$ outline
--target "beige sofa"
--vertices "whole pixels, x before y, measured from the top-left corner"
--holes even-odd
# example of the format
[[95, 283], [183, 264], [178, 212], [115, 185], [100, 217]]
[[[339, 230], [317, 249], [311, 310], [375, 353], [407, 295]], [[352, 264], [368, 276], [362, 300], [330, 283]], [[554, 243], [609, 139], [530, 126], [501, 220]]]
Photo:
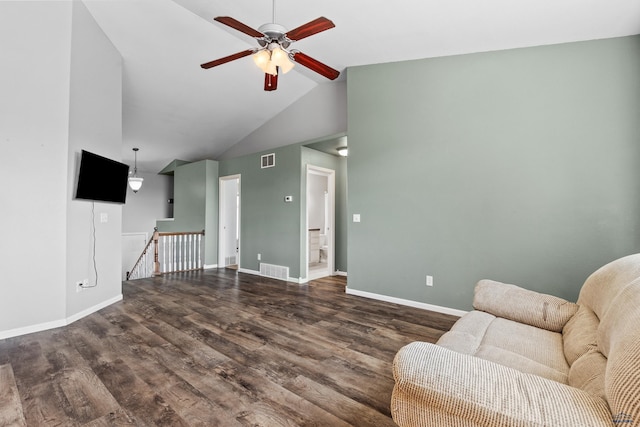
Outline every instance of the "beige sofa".
[[640, 253], [609, 263], [592, 274], [583, 285], [576, 304], [551, 296], [530, 291], [511, 285], [485, 280], [476, 285], [473, 305], [475, 310], [466, 314], [435, 344], [415, 342], [403, 347], [396, 355], [393, 367], [395, 382], [391, 405], [393, 419], [400, 426], [589, 426], [640, 426]]

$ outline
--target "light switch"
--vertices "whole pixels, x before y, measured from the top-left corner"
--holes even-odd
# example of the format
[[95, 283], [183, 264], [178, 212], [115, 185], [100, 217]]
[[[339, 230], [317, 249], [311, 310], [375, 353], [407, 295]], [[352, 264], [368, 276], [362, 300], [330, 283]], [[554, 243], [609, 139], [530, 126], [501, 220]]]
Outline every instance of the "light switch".
[[360, 214], [353, 214], [353, 222], [359, 222], [361, 221]]
[[107, 223], [108, 221], [108, 214], [106, 213], [100, 213], [100, 222], [103, 223]]

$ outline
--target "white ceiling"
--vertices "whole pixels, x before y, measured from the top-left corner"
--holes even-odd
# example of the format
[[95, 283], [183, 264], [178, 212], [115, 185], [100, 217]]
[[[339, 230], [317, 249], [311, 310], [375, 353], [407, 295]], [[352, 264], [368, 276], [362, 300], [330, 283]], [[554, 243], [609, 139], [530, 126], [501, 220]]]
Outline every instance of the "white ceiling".
[[[329, 81], [297, 65], [292, 72], [280, 77], [278, 91], [263, 92], [263, 75], [249, 56], [205, 71], [199, 64], [257, 46], [256, 40], [212, 20], [217, 16], [230, 16], [254, 28], [272, 21], [272, 0], [83, 0], [86, 6], [123, 57], [123, 160], [128, 163], [133, 163], [132, 147], [139, 147], [138, 166], [142, 171], [157, 172], [175, 158], [187, 160], [214, 159], [315, 87]], [[337, 27], [295, 43], [293, 47], [340, 71], [352, 66], [623, 36], [640, 34], [640, 0], [402, 0], [398, 1], [366, 0], [327, 0], [311, 2], [276, 0], [276, 22], [290, 30], [322, 15], [331, 19]]]

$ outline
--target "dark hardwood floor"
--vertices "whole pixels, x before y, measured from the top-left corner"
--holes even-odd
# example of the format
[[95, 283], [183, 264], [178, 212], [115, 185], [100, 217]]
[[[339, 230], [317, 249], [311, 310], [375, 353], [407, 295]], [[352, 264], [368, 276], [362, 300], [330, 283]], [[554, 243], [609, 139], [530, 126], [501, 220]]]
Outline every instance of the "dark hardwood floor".
[[391, 363], [398, 348], [414, 340], [434, 341], [455, 322], [455, 317], [344, 294], [346, 278], [336, 277], [317, 280], [304, 286], [221, 269], [123, 282], [124, 300], [65, 327], [0, 341], [0, 426], [119, 426], [126, 425], [205, 426], [393, 426], [389, 406], [393, 383]]

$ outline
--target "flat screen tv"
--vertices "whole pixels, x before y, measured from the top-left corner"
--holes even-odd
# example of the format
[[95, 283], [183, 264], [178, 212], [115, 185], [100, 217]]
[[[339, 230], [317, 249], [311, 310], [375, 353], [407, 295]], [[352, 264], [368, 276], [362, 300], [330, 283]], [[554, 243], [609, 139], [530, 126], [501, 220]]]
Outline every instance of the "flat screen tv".
[[110, 202], [124, 204], [126, 199], [129, 166], [124, 164], [90, 152], [82, 150], [76, 190], [76, 199], [82, 199], [96, 201]]

